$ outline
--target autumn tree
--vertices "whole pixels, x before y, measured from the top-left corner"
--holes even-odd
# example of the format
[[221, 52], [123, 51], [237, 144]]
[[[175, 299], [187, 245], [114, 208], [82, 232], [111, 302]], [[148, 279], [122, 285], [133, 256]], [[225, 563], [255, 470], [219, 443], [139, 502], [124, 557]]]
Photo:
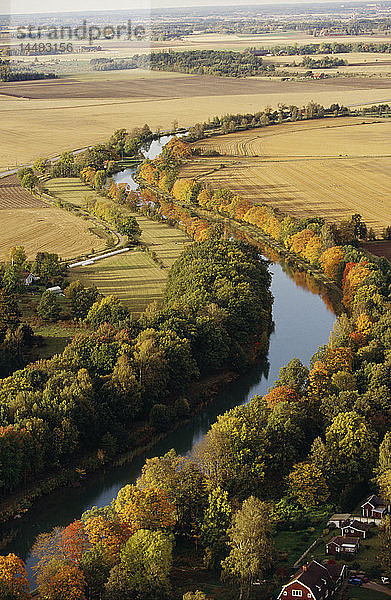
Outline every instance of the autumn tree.
[[168, 499], [165, 493], [158, 489], [152, 488], [148, 488], [141, 490], [135, 486], [129, 484], [121, 489], [118, 493], [113, 506], [120, 520], [126, 524], [132, 533], [142, 528], [155, 529], [164, 529], [171, 528], [175, 523], [175, 506]]
[[40, 597], [49, 600], [82, 600], [87, 600], [86, 589], [86, 582], [83, 574], [80, 568], [75, 564], [65, 560], [53, 559], [44, 564], [37, 577], [37, 581], [39, 590]]
[[199, 590], [197, 590], [193, 592], [190, 591], [184, 594], [182, 600], [208, 600], [208, 598], [204, 592]]
[[0, 556], [0, 598], [7, 600], [26, 600], [29, 596], [29, 583], [27, 573], [23, 561], [14, 554], [11, 553], [5, 556]]
[[274, 560], [274, 553], [272, 537], [272, 529], [269, 504], [261, 501], [251, 495], [243, 504], [241, 509], [234, 515], [232, 527], [228, 530], [230, 553], [222, 563], [224, 577], [238, 582], [240, 586], [239, 600], [244, 600], [249, 598], [252, 583], [256, 580], [263, 577], [272, 568]]
[[90, 545], [84, 524], [80, 520], [75, 520], [64, 529], [61, 534], [61, 541], [62, 549], [66, 558], [72, 562], [79, 563], [83, 555]]
[[264, 400], [267, 402], [268, 406], [272, 407], [281, 402], [297, 402], [300, 398], [299, 394], [295, 390], [283, 385], [281, 386], [276, 386], [271, 390], [264, 396]]
[[288, 486], [290, 492], [304, 508], [316, 506], [323, 504], [329, 496], [329, 491], [324, 477], [321, 470], [314, 464], [310, 462], [303, 462], [295, 464], [292, 470], [288, 477]]
[[147, 459], [142, 469], [141, 475], [137, 482], [137, 487], [141, 489], [152, 488], [161, 489], [174, 504], [176, 510], [179, 528], [188, 532], [201, 520], [206, 501], [206, 490], [204, 478], [194, 461], [179, 455], [172, 449], [163, 456]]

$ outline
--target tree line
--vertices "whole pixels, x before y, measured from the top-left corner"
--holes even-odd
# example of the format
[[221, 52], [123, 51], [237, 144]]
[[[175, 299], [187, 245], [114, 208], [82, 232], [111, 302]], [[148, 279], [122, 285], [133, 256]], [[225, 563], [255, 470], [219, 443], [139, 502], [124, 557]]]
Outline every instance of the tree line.
[[148, 55], [135, 55], [133, 59], [139, 67], [155, 70], [179, 72], [183, 73], [230, 77], [243, 77], [254, 76], [274, 71], [274, 65], [264, 65], [261, 57], [252, 54], [248, 52], [240, 52], [220, 50], [202, 50], [174, 51], [173, 50], [154, 52]]

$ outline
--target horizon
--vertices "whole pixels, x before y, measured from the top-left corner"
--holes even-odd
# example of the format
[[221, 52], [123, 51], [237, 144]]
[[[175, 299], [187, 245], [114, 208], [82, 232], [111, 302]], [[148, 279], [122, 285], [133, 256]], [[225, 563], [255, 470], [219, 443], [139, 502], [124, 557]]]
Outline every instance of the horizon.
[[[112, 13], [122, 11], [136, 12], [148, 10], [171, 9], [182, 9], [187, 10], [205, 7], [216, 8], [247, 7], [245, 6], [254, 7], [290, 6], [311, 5], [315, 6], [328, 4], [334, 6], [357, 5], [368, 6], [377, 4], [376, 0], [363, 1], [351, 0], [338, 1], [334, 2], [329, 0], [318, 0], [314, 2], [311, 0], [294, 0], [290, 2], [283, 0], [276, 0], [272, 2], [259, 3], [246, 0], [210, 0], [193, 0], [191, 5], [184, 5], [183, 0], [144, 0], [143, 6], [138, 5], [137, 7], [129, 8], [128, 3], [124, 0], [118, 0], [115, 9], [107, 9], [107, 3], [102, 0], [85, 0], [83, 4], [83, 9], [79, 9], [80, 3], [76, 0], [71, 0], [67, 5], [75, 8], [66, 11], [60, 10], [53, 10], [53, 2], [50, 0], [42, 0], [40, 10], [37, 10], [37, 4], [35, 1], [31, 11], [29, 7], [34, 0], [11, 0], [9, 3], [9, 10], [2, 15], [8, 14], [13, 16], [36, 15], [54, 15], [93, 12], [101, 13], [108, 12]], [[389, 0], [381, 4], [390, 4]]]

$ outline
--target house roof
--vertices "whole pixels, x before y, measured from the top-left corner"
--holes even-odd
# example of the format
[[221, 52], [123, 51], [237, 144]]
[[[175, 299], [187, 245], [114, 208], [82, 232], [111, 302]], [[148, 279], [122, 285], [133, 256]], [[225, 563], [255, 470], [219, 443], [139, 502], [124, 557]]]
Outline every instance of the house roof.
[[347, 536], [335, 536], [325, 545], [327, 546], [333, 543], [339, 546], [353, 545], [354, 546], [358, 545], [360, 543], [360, 539], [359, 537]]
[[380, 497], [375, 495], [372, 495], [360, 506], [364, 507], [366, 504], [370, 504], [372, 507], [377, 509], [381, 507], [385, 507], [386, 505], [385, 501]]
[[354, 519], [352, 520], [348, 520], [341, 524], [341, 529], [343, 529], [347, 527], [352, 528], [358, 531], [364, 531], [364, 532], [368, 531], [371, 527], [369, 523], [365, 523]]
[[329, 565], [326, 566], [322, 565], [316, 561], [311, 561], [308, 565], [304, 565], [293, 577], [283, 589], [297, 582], [300, 583], [309, 589], [312, 593], [315, 599], [324, 597], [326, 590], [331, 591], [334, 589], [334, 584], [333, 579], [328, 569]]

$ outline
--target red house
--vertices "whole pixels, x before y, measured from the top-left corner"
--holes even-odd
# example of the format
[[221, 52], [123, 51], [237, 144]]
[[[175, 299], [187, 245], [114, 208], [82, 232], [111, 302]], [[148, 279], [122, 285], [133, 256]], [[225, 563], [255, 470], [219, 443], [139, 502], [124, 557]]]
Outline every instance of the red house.
[[353, 519], [352, 520], [348, 520], [341, 524], [341, 532], [343, 536], [353, 536], [362, 538], [366, 538], [370, 530], [371, 526], [370, 524], [366, 523]]
[[387, 511], [387, 505], [385, 501], [381, 497], [373, 495], [365, 501], [361, 506], [362, 510], [362, 516], [368, 518], [379, 519], [383, 518]]
[[329, 564], [323, 565], [313, 560], [308, 564], [301, 567], [287, 584], [283, 586], [278, 598], [282, 600], [296, 600], [300, 598], [308, 600], [325, 600], [331, 597], [338, 588], [343, 580], [346, 576], [346, 565]]
[[331, 539], [326, 545], [326, 553], [329, 554], [339, 555], [340, 554], [355, 554], [359, 551], [360, 545], [360, 537], [336, 536]]

